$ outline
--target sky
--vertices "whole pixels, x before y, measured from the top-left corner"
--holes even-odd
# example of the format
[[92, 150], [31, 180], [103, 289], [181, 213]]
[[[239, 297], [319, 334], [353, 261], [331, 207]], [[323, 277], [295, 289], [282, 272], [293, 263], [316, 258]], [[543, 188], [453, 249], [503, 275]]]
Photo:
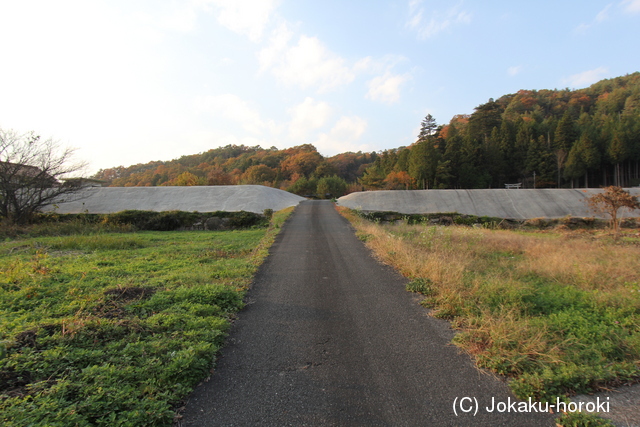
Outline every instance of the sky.
[[88, 162], [87, 175], [105, 168], [172, 159], [231, 144], [283, 148], [312, 143], [325, 157], [348, 151], [378, 151], [412, 144], [427, 113], [446, 125], [455, 114], [471, 114], [478, 105], [522, 89], [579, 89], [603, 79], [640, 71], [640, 0], [595, 1], [591, 0], [515, 1], [437, 0], [0, 0], [0, 129], [33, 132], [77, 149], [75, 158]]

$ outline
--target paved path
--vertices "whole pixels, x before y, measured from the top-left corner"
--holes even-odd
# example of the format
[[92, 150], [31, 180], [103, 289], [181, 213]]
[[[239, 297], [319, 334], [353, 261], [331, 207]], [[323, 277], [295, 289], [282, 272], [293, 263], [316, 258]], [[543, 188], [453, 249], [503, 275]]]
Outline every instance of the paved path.
[[[347, 221], [339, 216], [330, 202], [306, 201], [300, 204], [279, 235], [248, 296], [250, 304], [240, 314], [212, 378], [196, 389], [188, 402], [183, 421], [184, 426], [524, 426], [553, 426], [552, 417], [547, 414], [488, 413], [485, 409], [493, 399], [505, 402], [513, 398], [504, 383], [475, 369], [469, 359], [450, 344], [452, 333], [445, 322], [428, 317], [414, 295], [404, 291], [405, 280], [391, 269], [376, 262], [354, 234]], [[478, 399], [478, 414], [456, 417], [453, 410], [454, 400], [465, 396]]]

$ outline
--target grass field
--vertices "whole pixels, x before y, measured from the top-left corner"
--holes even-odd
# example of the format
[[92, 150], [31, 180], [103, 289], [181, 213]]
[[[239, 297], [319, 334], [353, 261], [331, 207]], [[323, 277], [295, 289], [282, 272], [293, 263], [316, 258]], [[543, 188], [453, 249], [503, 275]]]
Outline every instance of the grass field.
[[214, 232], [173, 232], [95, 233], [10, 240], [0, 244], [0, 423], [9, 426], [128, 426], [171, 425], [176, 407], [198, 382], [207, 377], [235, 312], [243, 306], [243, 296], [283, 221], [292, 209], [275, 214], [270, 228]]
[[411, 280], [407, 289], [424, 294], [423, 305], [429, 307], [433, 316], [450, 320], [459, 331], [453, 342], [474, 357], [477, 365], [510, 378], [510, 386], [516, 396], [544, 401], [579, 393], [586, 393], [640, 379], [640, 238], [635, 230], [616, 242], [602, 232], [534, 231], [509, 231], [457, 226], [409, 225], [405, 224], [383, 225], [362, 219], [355, 212], [339, 208], [357, 229], [357, 233], [383, 262], [390, 264]]

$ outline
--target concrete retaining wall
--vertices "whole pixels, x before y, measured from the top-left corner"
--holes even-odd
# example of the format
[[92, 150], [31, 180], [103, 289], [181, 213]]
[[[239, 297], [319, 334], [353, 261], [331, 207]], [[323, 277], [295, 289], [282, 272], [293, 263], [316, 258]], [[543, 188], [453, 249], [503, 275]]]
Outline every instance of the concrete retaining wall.
[[68, 196], [68, 202], [59, 203], [54, 206], [49, 206], [45, 211], [55, 211], [59, 213], [110, 213], [128, 210], [168, 211], [174, 210], [206, 212], [223, 211], [245, 211], [261, 213], [266, 209], [278, 210], [296, 205], [305, 198], [278, 189], [256, 185], [236, 186], [192, 186], [170, 187], [97, 187], [86, 188], [76, 194]]
[[[606, 216], [590, 211], [585, 198], [603, 191], [597, 189], [477, 189], [475, 190], [441, 190], [375, 191], [353, 193], [337, 199], [339, 205], [366, 211], [391, 211], [409, 214], [441, 213], [450, 212], [473, 215], [515, 219], [546, 218], [559, 218], [567, 216], [605, 218]], [[630, 211], [625, 209], [621, 211], [623, 217], [640, 217], [640, 210]], [[627, 189], [633, 196], [640, 196], [640, 188]]]

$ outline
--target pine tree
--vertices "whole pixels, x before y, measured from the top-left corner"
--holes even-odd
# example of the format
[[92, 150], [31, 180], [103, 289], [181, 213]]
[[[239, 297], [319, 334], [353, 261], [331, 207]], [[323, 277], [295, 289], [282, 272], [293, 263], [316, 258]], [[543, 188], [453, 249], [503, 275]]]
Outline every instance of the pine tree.
[[427, 114], [425, 118], [421, 123], [421, 129], [418, 138], [419, 141], [423, 140], [435, 134], [437, 128], [437, 124], [435, 118], [431, 114]]

